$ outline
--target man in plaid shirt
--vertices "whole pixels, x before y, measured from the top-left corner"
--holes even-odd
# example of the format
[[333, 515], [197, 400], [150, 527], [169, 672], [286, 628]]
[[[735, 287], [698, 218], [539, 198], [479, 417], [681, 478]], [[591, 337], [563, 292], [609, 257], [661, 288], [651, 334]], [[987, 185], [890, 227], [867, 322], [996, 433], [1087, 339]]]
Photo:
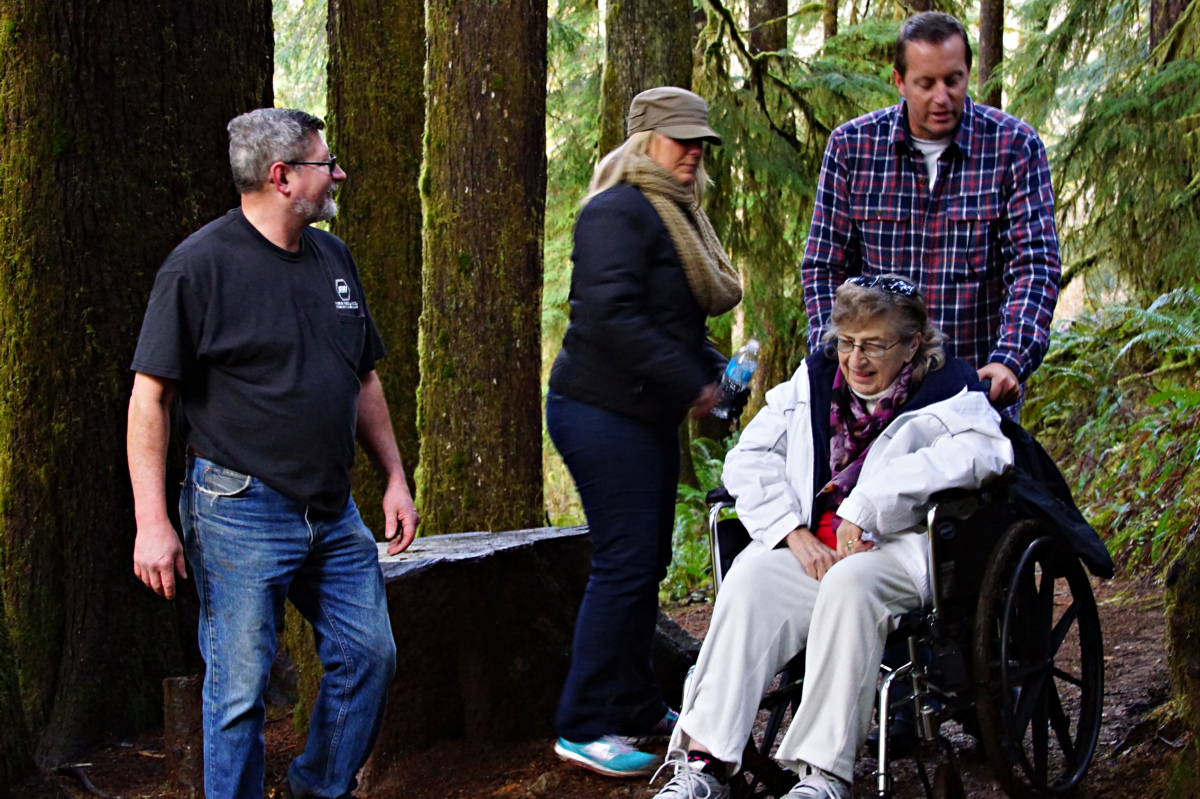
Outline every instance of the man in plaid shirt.
[[818, 186], [814, 214], [801, 271], [810, 326], [809, 349], [816, 349], [829, 320], [836, 288], [848, 277], [898, 273], [920, 285], [933, 321], [950, 337], [948, 352], [976, 366], [981, 378], [992, 378], [991, 400], [1015, 413], [1023, 394], [1023, 383], [1040, 364], [1047, 348], [1061, 272], [1049, 170], [1044, 147], [1031, 126], [998, 110], [974, 104], [967, 95], [972, 54], [962, 24], [947, 14], [925, 12], [906, 20], [897, 43], [894, 78], [903, 99], [901, 104], [862, 116], [837, 128], [828, 142]]

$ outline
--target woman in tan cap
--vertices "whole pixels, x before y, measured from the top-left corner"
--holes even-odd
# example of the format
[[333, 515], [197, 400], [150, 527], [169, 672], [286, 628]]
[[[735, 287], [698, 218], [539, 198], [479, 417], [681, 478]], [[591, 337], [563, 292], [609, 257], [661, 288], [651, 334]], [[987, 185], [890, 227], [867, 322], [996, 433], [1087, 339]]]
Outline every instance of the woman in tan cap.
[[577, 619], [571, 668], [559, 705], [557, 754], [563, 759], [612, 777], [651, 773], [658, 759], [635, 748], [642, 740], [671, 734], [678, 715], [665, 704], [651, 664], [660, 583], [669, 565], [680, 456], [677, 430], [688, 411], [699, 417], [716, 405], [718, 381], [727, 361], [707, 339], [706, 318], [730, 311], [742, 298], [739, 280], [700, 205], [704, 193], [703, 142], [722, 143], [707, 121], [707, 105], [701, 97], [680, 88], [661, 87], [638, 94], [630, 106], [627, 141], [600, 160], [575, 227], [569, 325], [550, 377], [546, 409], [548, 432], [577, 483], [594, 547], [591, 575]]

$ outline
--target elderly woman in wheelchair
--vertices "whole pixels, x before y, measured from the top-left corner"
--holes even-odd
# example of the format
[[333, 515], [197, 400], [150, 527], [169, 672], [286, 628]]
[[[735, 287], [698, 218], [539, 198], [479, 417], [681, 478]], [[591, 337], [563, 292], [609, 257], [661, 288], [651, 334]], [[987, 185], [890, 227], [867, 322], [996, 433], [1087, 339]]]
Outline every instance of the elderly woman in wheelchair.
[[807, 688], [776, 757], [800, 776], [788, 799], [848, 799], [856, 753], [867, 734], [885, 639], [900, 616], [930, 601], [929, 542], [920, 528], [932, 494], [952, 488], [976, 488], [1010, 468], [1014, 452], [970, 365], [945, 356], [942, 334], [930, 324], [920, 291], [904, 277], [852, 279], [839, 288], [824, 351], [810, 356], [789, 382], [776, 386], [725, 461], [724, 482], [752, 539], [724, 581], [664, 767], [675, 771], [657, 797], [722, 799], [730, 794], [726, 777], [736, 773], [762, 697], [778, 672], [804, 649]]

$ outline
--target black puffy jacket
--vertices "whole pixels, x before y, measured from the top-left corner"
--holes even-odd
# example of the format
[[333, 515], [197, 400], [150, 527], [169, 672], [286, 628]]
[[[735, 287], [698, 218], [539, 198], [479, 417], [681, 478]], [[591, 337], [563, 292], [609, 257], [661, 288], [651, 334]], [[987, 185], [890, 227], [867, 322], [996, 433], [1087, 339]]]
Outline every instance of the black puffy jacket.
[[570, 296], [570, 320], [561, 351], [553, 365], [549, 387], [563, 396], [653, 424], [678, 424], [706, 385], [719, 379], [727, 361], [707, 338], [706, 316], [693, 297], [678, 254], [662, 220], [639, 188], [622, 182], [594, 197], [579, 215], [574, 232], [573, 269]]

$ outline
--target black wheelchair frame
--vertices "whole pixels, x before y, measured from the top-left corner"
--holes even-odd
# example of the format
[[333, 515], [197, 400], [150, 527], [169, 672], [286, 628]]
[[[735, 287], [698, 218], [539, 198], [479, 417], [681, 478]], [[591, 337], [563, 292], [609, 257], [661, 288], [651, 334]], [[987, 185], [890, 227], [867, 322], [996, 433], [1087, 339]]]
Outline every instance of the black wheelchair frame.
[[[1012, 480], [1003, 478], [981, 491], [953, 490], [936, 495], [925, 521], [931, 549], [932, 604], [899, 618], [898, 627], [888, 638], [887, 649], [907, 648], [908, 661], [892, 667], [882, 664], [877, 706], [879, 737], [875, 778], [878, 799], [895, 796], [887, 731], [897, 708], [911, 703], [920, 740], [938, 743], [946, 756], [931, 781], [918, 748], [916, 765], [926, 796], [932, 799], [966, 797], [952, 746], [941, 733], [942, 725], [953, 720], [982, 742], [985, 755], [1004, 791], [1014, 799], [1070, 796], [1079, 788], [1097, 748], [1103, 700], [1103, 650], [1099, 619], [1090, 583], [1078, 556], [1061, 536], [1036, 519], [1022, 518], [1010, 496]], [[765, 695], [759, 709], [770, 711], [762, 741], [748, 740], [741, 770], [733, 782], [735, 798], [782, 797], [797, 779], [770, 757], [786, 716], [798, 707], [803, 687], [804, 651], [799, 652], [780, 676], [778, 687]], [[737, 518], [722, 518], [734, 501], [721, 487], [709, 493], [709, 523], [715, 591], [719, 591], [726, 570], [750, 538]]]

